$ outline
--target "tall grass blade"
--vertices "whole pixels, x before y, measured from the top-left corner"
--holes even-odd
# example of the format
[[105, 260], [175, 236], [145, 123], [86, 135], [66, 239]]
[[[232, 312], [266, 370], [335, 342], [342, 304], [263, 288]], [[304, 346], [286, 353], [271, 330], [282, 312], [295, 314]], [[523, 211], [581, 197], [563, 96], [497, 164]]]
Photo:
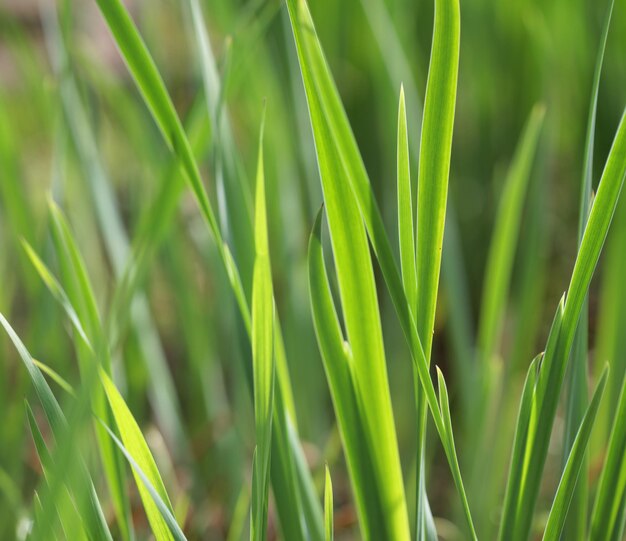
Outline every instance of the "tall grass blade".
[[548, 341], [536, 387], [535, 405], [531, 429], [532, 438], [527, 441], [525, 461], [529, 466], [521, 485], [514, 493], [517, 497], [517, 517], [505, 514], [501, 532], [510, 531], [515, 535], [509, 539], [526, 539], [529, 533], [534, 509], [548, 449], [549, 441], [564, 377], [585, 297], [615, 210], [626, 172], [626, 115], [623, 115], [605, 166], [596, 197], [593, 203], [573, 271], [564, 306], [560, 334], [557, 340]]
[[[585, 298], [573, 346], [569, 370], [569, 391], [567, 397], [567, 409], [564, 440], [564, 458], [570, 452], [579, 426], [583, 418], [587, 401], [587, 364], [589, 312], [587, 298]], [[606, 45], [614, 3], [614, 0], [610, 0], [603, 27], [594, 72], [588, 118], [583, 161], [583, 168], [579, 207], [579, 226], [578, 243], [582, 241], [592, 199], [593, 171], [593, 159], [599, 87]], [[576, 485], [565, 530], [567, 538], [583, 540], [587, 530], [588, 508], [588, 479], [582, 475]]]
[[362, 536], [366, 539], [375, 539], [384, 533], [384, 518], [381, 513], [382, 503], [378, 501], [379, 493], [376, 488], [372, 459], [367, 444], [363, 423], [355, 389], [353, 360], [348, 343], [344, 339], [333, 300], [323, 255], [321, 233], [323, 209], [319, 210], [310, 238], [308, 258], [309, 285], [314, 325], [340, 433], [353, 490]]
[[[198, 204], [202, 215], [214, 237], [220, 258], [228, 267], [229, 260], [228, 249], [223, 241], [218, 222], [204, 186], [189, 141], [163, 81], [155, 64], [133, 21], [121, 0], [96, 0], [119, 49], [150, 111], [166, 142], [179, 160]], [[237, 267], [231, 266], [228, 275], [235, 292], [244, 290]], [[242, 313], [248, 313], [248, 307], [240, 302], [243, 295], [236, 295]]]
[[275, 362], [274, 357], [274, 304], [267, 225], [263, 155], [263, 124], [259, 140], [259, 155], [257, 169], [255, 207], [255, 240], [256, 256], [253, 279], [252, 312], [252, 343], [254, 386], [254, 400], [256, 435], [256, 447], [254, 457], [254, 475], [252, 504], [253, 508], [251, 540], [256, 541], [264, 541], [267, 537], [267, 520], [269, 492], [272, 420], [274, 401]]
[[[199, 206], [203, 217], [214, 237], [219, 256], [225, 268], [247, 332], [251, 336], [251, 321], [250, 310], [240, 272], [228, 246], [224, 241], [214, 212], [203, 184], [187, 138], [158, 70], [126, 9], [120, 0], [96, 0], [126, 63], [149, 109], [167, 142], [180, 162]], [[297, 455], [303, 453], [296, 441], [288, 438], [289, 426], [294, 421], [283, 413], [279, 413], [281, 427], [276, 426], [274, 445], [282, 447], [283, 460], [278, 471], [282, 478], [276, 480], [285, 490], [289, 487], [299, 490], [301, 494], [288, 492], [289, 496], [279, 496], [277, 501], [284, 527], [300, 523], [299, 501], [303, 504], [310, 531], [319, 539], [323, 534], [323, 518], [319, 503], [311, 498], [312, 484], [309, 472], [298, 466]], [[288, 406], [290, 393], [288, 383], [282, 376], [282, 356], [277, 356], [277, 401], [283, 401]], [[302, 531], [294, 527], [290, 532], [290, 537], [297, 539], [303, 536]], [[285, 509], [295, 512], [290, 516], [286, 515]], [[297, 479], [291, 479], [290, 475], [295, 475]]]
[[[299, 0], [289, 0], [287, 4], [303, 79], [316, 146], [319, 167], [336, 262], [338, 270], [344, 266], [336, 260], [347, 256], [342, 252], [348, 249], [353, 253], [365, 251], [364, 241], [360, 240], [362, 227], [360, 220], [364, 222], [405, 335], [409, 343], [413, 360], [417, 368], [420, 380], [426, 391], [426, 396], [440, 437], [445, 440], [445, 431], [432, 381], [429, 374], [427, 362], [414, 321], [412, 310], [406, 299], [402, 283], [370, 184], [352, 132], [318, 40], [306, 2]], [[364, 275], [363, 269], [371, 268], [371, 261], [365, 260], [357, 262], [354, 257], [347, 257], [346, 269], [338, 273], [342, 282], [341, 274], [345, 273], [345, 280], [351, 282], [349, 288], [356, 293], [351, 277], [358, 276], [361, 280], [370, 281], [370, 270]], [[346, 304], [366, 302], [362, 294], [355, 294], [355, 299], [347, 302], [342, 295], [344, 310]], [[345, 229], [347, 223], [350, 228], [349, 234], [344, 231], [335, 233], [336, 229]], [[341, 246], [337, 246], [339, 240], [333, 237], [344, 236]], [[359, 313], [369, 313], [365, 306], [361, 306]], [[355, 354], [355, 367], [360, 365]], [[340, 203], [344, 206], [340, 208], [334, 207]], [[402, 516], [407, 513], [397, 510]], [[457, 486], [460, 493], [463, 487]]]
[[[408, 521], [387, 378], [377, 299], [372, 266], [365, 232], [358, 207], [349, 185], [340, 179], [352, 176], [342, 168], [342, 157], [335, 145], [347, 144], [352, 148], [354, 141], [325, 64], [316, 64], [323, 61], [320, 45], [315, 35], [306, 3], [289, 0], [288, 7], [307, 94], [317, 149], [319, 165], [341, 297], [347, 336], [353, 359], [355, 390], [358, 402], [367, 401], [368, 407], [362, 410], [366, 438], [371, 451], [376, 475], [375, 479], [383, 506], [382, 514], [385, 519], [383, 538], [408, 539]], [[326, 117], [322, 113], [319, 100], [322, 93], [313, 92], [314, 85], [323, 81], [333, 90], [324, 95], [340, 110], [344, 134], [333, 136]], [[370, 190], [364, 170], [359, 179], [366, 183], [361, 187]], [[357, 162], [352, 164], [362, 169], [362, 163], [356, 150]], [[313, 76], [324, 78], [314, 80]]]

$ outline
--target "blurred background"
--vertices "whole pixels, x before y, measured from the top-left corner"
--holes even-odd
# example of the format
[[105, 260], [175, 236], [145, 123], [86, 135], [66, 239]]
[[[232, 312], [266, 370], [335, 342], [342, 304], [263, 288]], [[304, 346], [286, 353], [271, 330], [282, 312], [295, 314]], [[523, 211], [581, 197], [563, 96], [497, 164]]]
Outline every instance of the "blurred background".
[[[114, 354], [115, 375], [152, 447], [192, 539], [224, 539], [246, 500], [254, 438], [252, 405], [243, 380], [250, 355], [224, 271], [190, 193], [177, 179], [175, 164], [130, 77], [93, 0], [73, 0], [62, 11], [63, 47], [56, 42], [50, 12], [55, 0], [2, 0], [0, 7], [0, 308], [32, 352], [71, 383], [79, 380], [65, 317], [24, 255], [19, 238], [25, 238], [54, 270], [46, 197], [52, 195], [69, 217], [105, 315], [109, 310], [131, 246], [148, 231], [158, 240], [134, 286], [135, 303], [129, 321], [121, 321]], [[461, 0], [461, 55], [444, 257], [433, 356], [451, 387], [453, 419], [460, 419], [464, 367], [473, 362], [485, 266], [503, 182], [525, 122], [534, 104], [543, 103], [547, 111], [526, 199], [498, 355], [509, 382], [501, 417], [490, 418], [494, 458], [475, 466], [476, 446], [459, 421], [457, 447], [480, 532], [496, 526], [521, 383], [531, 359], [542, 349], [553, 312], [568, 283], [576, 251], [582, 158], [593, 71], [607, 2], [584, 0]], [[272, 261], [278, 313], [283, 326], [299, 431], [310, 466], [321, 489], [325, 461], [332, 467], [338, 535], [342, 539], [359, 538], [339, 437], [311, 321], [306, 271], [307, 239], [322, 199], [306, 105], [286, 10], [281, 0], [203, 0], [202, 4], [221, 87], [216, 95], [206, 97], [187, 0], [125, 0], [169, 89], [199, 158], [204, 179], [240, 268], [247, 294], [251, 289], [252, 247], [251, 197], [263, 103], [267, 104], [265, 151]], [[398, 98], [401, 82], [406, 90], [412, 159], [418, 155], [421, 111], [432, 36], [432, 0], [309, 0], [314, 19], [392, 238], [396, 236], [396, 138]], [[16, 538], [42, 472], [27, 427], [23, 399], [34, 394], [29, 378], [7, 338], [0, 338], [0, 539]], [[608, 358], [614, 367], [597, 440], [607, 436], [626, 364], [626, 201], [621, 201], [590, 295], [590, 374]], [[379, 289], [394, 409], [409, 501], [415, 463], [415, 421], [411, 361], [382, 280]], [[626, 100], [626, 2], [617, 1], [600, 84], [593, 181], [598, 181]], [[442, 538], [454, 538], [458, 502], [439, 443], [431, 429], [429, 496]], [[560, 471], [560, 446], [548, 459], [545, 498], [548, 506]], [[207, 98], [228, 121], [228, 131], [213, 130], [207, 114]], [[590, 476], [602, 450], [599, 442], [590, 456]], [[150, 210], [162, 203], [158, 221], [150, 222]], [[484, 465], [494, 470], [489, 482], [481, 482]]]

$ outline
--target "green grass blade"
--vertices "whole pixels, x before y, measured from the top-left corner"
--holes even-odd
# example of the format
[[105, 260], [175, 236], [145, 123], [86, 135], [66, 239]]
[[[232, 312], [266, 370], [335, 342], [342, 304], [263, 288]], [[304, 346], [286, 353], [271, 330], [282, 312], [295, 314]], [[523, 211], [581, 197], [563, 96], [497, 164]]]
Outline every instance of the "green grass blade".
[[112, 440], [120, 450], [131, 466], [136, 477], [150, 496], [162, 519], [169, 529], [175, 541], [186, 541], [186, 538], [175, 518], [168, 500], [163, 498], [158, 488], [153, 484], [149, 474], [144, 471], [131, 452], [126, 448], [124, 444], [115, 434], [103, 421], [99, 419], [100, 423], [106, 431]]
[[538, 494], [553, 424], [563, 381], [585, 297], [617, 204], [626, 172], [626, 115], [623, 115], [605, 166], [596, 197], [593, 203], [573, 271], [563, 311], [561, 330], [558, 340], [552, 341], [546, 349], [537, 384], [536, 395], [536, 410], [531, 431], [533, 436], [528, 442], [525, 462], [530, 465], [523, 483], [518, 492], [517, 516], [511, 526], [511, 516], [505, 516], [507, 526], [515, 534], [512, 539], [525, 539], [530, 530], [533, 512]]
[[366, 539], [375, 539], [384, 533], [384, 518], [381, 514], [382, 504], [378, 501], [379, 493], [376, 489], [374, 473], [353, 381], [353, 361], [348, 344], [344, 340], [331, 292], [322, 249], [321, 230], [323, 209], [319, 210], [310, 238], [308, 258], [309, 286], [314, 325], [340, 433], [353, 490], [362, 536]]
[[[203, 217], [214, 237], [220, 258], [226, 269], [247, 333], [251, 336], [251, 321], [250, 310], [239, 270], [228, 246], [223, 240], [216, 218], [204, 187], [188, 140], [157, 68], [123, 3], [119, 0], [96, 0], [126, 63], [149, 109], [167, 142], [179, 160], [186, 175]], [[323, 526], [322, 515], [318, 502], [314, 508], [311, 498], [304, 498], [308, 505], [308, 516], [319, 516], [314, 524], [309, 525], [311, 530], [323, 535]], [[310, 492], [312, 481], [306, 471], [299, 468], [295, 470], [299, 478], [298, 482]], [[291, 454], [301, 453], [300, 449], [294, 447], [295, 442], [288, 440], [279, 442], [275, 439], [277, 445], [282, 445], [285, 451], [291, 446]], [[282, 380], [278, 369], [278, 385], [277, 394], [288, 394], [287, 383]], [[283, 486], [293, 485], [292, 481], [286, 478], [287, 464], [283, 460], [282, 465], [286, 470], [282, 480]], [[292, 493], [290, 504], [294, 505], [300, 498]], [[288, 432], [286, 425], [281, 427], [280, 434], [286, 437]], [[292, 536], [298, 534], [293, 530]]]
[[[198, 204], [202, 215], [214, 237], [219, 254], [224, 264], [228, 265], [227, 247], [223, 241], [218, 222], [204, 186], [189, 141], [163, 81], [155, 64], [133, 21], [121, 0], [96, 0], [119, 49], [149, 109], [165, 140], [179, 160]], [[229, 278], [234, 291], [243, 290], [238, 268], [229, 266]], [[241, 302], [240, 296], [236, 295], [242, 313], [248, 313], [248, 306]]]
[[444, 445], [447, 455], [451, 464], [452, 473], [456, 485], [461, 487], [459, 491], [461, 496], [463, 508], [470, 531], [471, 539], [478, 539], [474, 528], [468, 501], [463, 486], [454, 442], [450, 409], [447, 387], [442, 373], [437, 366], [440, 410], [441, 410], [446, 431], [446, 441]]
[[398, 117], [397, 158], [398, 225], [402, 278], [407, 299], [411, 306], [415, 306], [417, 302], [417, 273], [416, 269], [412, 191], [410, 173], [409, 149], [404, 88], [402, 87], [400, 93]]
[[[101, 371], [100, 375], [105, 392], [125, 447], [144, 473], [160, 497], [168, 507], [169, 511], [173, 513], [170, 501], [157, 466], [139, 427], [115, 385], [105, 372]], [[168, 526], [153, 498], [138, 472], [134, 469], [133, 471], [144, 508], [154, 535], [157, 541], [173, 539], [172, 535]]]
[[[570, 364], [564, 442], [564, 460], [574, 444], [575, 437], [584, 415], [587, 402], [588, 329], [589, 321], [588, 298], [585, 299], [574, 342]], [[600, 41], [593, 78], [591, 97], [588, 116], [579, 207], [579, 230], [578, 243], [582, 241], [592, 199], [593, 169], [593, 157], [599, 88], [606, 45], [614, 2], [610, 0]], [[587, 531], [588, 509], [588, 479], [583, 475], [577, 483], [571, 505], [571, 511], [568, 515], [565, 532], [567, 538], [583, 540]]]
[[[402, 283], [373, 193], [355, 140], [318, 40], [306, 2], [299, 0], [289, 0], [287, 4], [305, 89], [314, 136], [319, 167], [328, 214], [331, 239], [335, 236], [334, 230], [350, 225], [350, 233], [343, 232], [345, 245], [336, 246], [338, 239], [332, 241], [335, 258], [345, 256], [344, 251], [361, 252], [365, 250], [365, 242], [360, 239], [360, 219], [365, 223], [371, 244], [375, 252], [406, 338], [409, 343], [411, 353], [440, 437], [444, 440], [446, 436], [433, 384], [429, 374], [428, 365], [414, 321], [411, 308], [406, 299]], [[363, 276], [363, 269], [371, 268], [371, 262], [364, 260], [358, 263], [353, 257], [347, 257], [344, 280], [351, 282], [354, 275], [369, 282], [369, 271]], [[348, 304], [366, 302], [363, 294], [356, 293], [354, 300], [342, 302]], [[369, 313], [362, 305], [357, 313]], [[330, 207], [341, 202], [342, 208]], [[376, 338], [374, 334], [368, 333], [370, 339]], [[344, 265], [337, 264], [338, 269]]]
[[505, 181], [499, 206], [493, 229], [494, 233], [490, 245], [484, 278], [477, 344], [482, 363], [490, 362], [498, 347], [502, 318], [510, 283], [516, 247], [519, 235], [522, 212], [535, 153], [546, 108], [538, 104], [531, 112], [519, 142]]
[[79, 317], [66, 293], [58, 281], [53, 275], [45, 264], [40, 258], [32, 247], [27, 241], [23, 240], [22, 245], [26, 254], [37, 272], [46, 286], [57, 301], [62, 306], [79, 337], [84, 341], [84, 343], [90, 346], [90, 341], [84, 329]]
[[73, 389], [69, 383], [61, 376], [57, 372], [47, 365], [33, 358], [33, 363], [40, 369], [42, 373], [46, 375], [53, 381], [63, 390], [67, 393], [75, 397], [75, 393]]
[[[349, 137], [348, 145], [353, 143], [353, 137], [346, 123], [349, 135], [332, 136], [325, 117], [321, 115], [317, 96], [307, 91], [317, 149], [319, 163], [347, 333], [354, 362], [355, 390], [360, 401], [366, 398], [370, 406], [362, 412], [367, 440], [372, 453], [378, 487], [384, 507], [382, 513], [386, 520], [384, 537], [395, 539], [408, 539], [408, 521], [389, 392], [374, 278], [367, 240], [360, 213], [349, 185], [339, 180], [346, 175], [340, 167], [341, 157], [332, 143], [338, 144], [344, 136]], [[305, 3], [289, 0], [288, 6], [306, 88], [314, 84], [305, 59], [310, 50], [305, 51], [302, 47], [312, 47], [322, 60], [319, 44], [312, 31], [312, 22]], [[302, 33], [302, 24], [308, 27], [306, 37]], [[345, 114], [337, 100], [343, 119]], [[308, 38], [307, 44], [301, 41]]]
[[[583, 467], [587, 447], [595, 419], [608, 377], [608, 364], [604, 370], [583, 419], [573, 444], [552, 505], [543, 537], [545, 541], [558, 541], [561, 537], [571, 503], [575, 493], [575, 489], [580, 473], [586, 475]], [[584, 532], [580, 535], [584, 538]]]
[[35, 390], [53, 431], [61, 431], [65, 423], [64, 417], [60, 407], [42, 373], [36, 365], [27, 349], [4, 316], [0, 312], [0, 323], [3, 327], [17, 350], [19, 355], [27, 370], [32, 381]]
[[[543, 358], [543, 354], [539, 354], [531, 363], [528, 370], [520, 402], [509, 470], [508, 480], [503, 505], [503, 513], [500, 526], [499, 540], [506, 540], [512, 535], [512, 526], [514, 519], [518, 486], [520, 486], [523, 473], [524, 455], [529, 436], [530, 421], [533, 404], [533, 398], [539, 366]], [[559, 317], [553, 324], [552, 332], [558, 333], [561, 321]], [[562, 309], [556, 313], [562, 315]]]
[[[0, 322], [11, 340], [28, 372], [38, 397], [51, 428], [57, 439], [59, 459], [53, 471], [43, 499], [44, 503], [40, 517], [39, 527], [35, 529], [33, 539], [39, 539], [43, 534], [41, 528], [45, 529], [52, 519], [56, 499], [62, 490], [63, 480], [75, 455], [74, 442], [76, 429], [80, 424], [80, 420], [73, 419], [69, 425], [55, 397], [41, 372], [23, 343], [3, 315], [0, 312]], [[79, 481], [82, 487], [89, 483], [89, 502], [84, 506], [80, 504], [85, 523], [90, 525], [91, 534], [96, 540], [111, 541], [111, 535], [106, 524], [102, 510], [84, 463], [79, 459], [79, 467], [72, 470], [82, 477]], [[84, 393], [79, 400], [87, 400], [90, 393]], [[84, 409], [79, 407], [77, 411]]]
[[[84, 379], [91, 370], [89, 365], [95, 361], [99, 363], [110, 373], [110, 360], [103, 333], [94, 293], [83, 261], [69, 227], [59, 208], [50, 200], [49, 205], [52, 221], [52, 231], [60, 266], [64, 275], [66, 286], [71, 293], [67, 294], [31, 248], [25, 245], [28, 255], [47, 286], [60, 303], [80, 336], [85, 340], [85, 349], [80, 343], [77, 347], [81, 374]], [[104, 432], [96, 425], [100, 453], [122, 533], [125, 539], [133, 539], [129, 499], [125, 490], [126, 478], [121, 457]], [[107, 408], [103, 392], [96, 387], [92, 396], [92, 405], [98, 415], [108, 419], [110, 414]], [[83, 326], [87, 328], [86, 332], [82, 330]]]
[[626, 416], [626, 378], [622, 383], [622, 391], [615, 414], [612, 431], [609, 440], [605, 459], [598, 485], [590, 521], [589, 540], [608, 541], [617, 541], [623, 538], [626, 518], [626, 462], [625, 458], [626, 442], [626, 425], [623, 421]]
[[334, 537], [333, 516], [333, 494], [332, 481], [328, 467], [326, 465], [325, 470], [324, 506], [325, 518], [325, 541], [333, 541]]
[[418, 289], [416, 313], [417, 328], [428, 360], [430, 356], [438, 288], [446, 208], [458, 73], [460, 33], [460, 10], [458, 0], [436, 0], [432, 48], [424, 103], [418, 176], [416, 253]]
[[96, 0], [119, 49], [138, 87], [165, 140], [173, 151], [180, 159], [199, 203], [203, 214], [216, 238], [220, 238], [218, 224], [201, 180], [200, 174], [188, 140], [165, 85], [153, 60], [134, 23], [121, 0]]
[[257, 447], [254, 456], [254, 474], [252, 504], [253, 508], [251, 534], [252, 541], [264, 541], [267, 537], [267, 518], [269, 494], [272, 420], [274, 404], [275, 360], [274, 353], [274, 305], [267, 225], [263, 155], [263, 125], [259, 140], [259, 155], [257, 169], [255, 207], [255, 239], [256, 257], [253, 278], [252, 313], [252, 345], [254, 388], [254, 403]]

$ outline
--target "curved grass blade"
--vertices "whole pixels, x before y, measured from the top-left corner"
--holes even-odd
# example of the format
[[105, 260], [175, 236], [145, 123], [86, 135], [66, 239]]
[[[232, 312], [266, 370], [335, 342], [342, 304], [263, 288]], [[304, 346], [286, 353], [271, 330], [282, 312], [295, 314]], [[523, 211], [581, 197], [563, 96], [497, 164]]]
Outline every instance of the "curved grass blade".
[[[212, 232], [220, 257], [229, 270], [228, 276], [235, 291], [244, 290], [238, 270], [235, 266], [228, 267], [228, 249], [222, 238], [218, 222], [204, 186], [189, 141], [163, 81], [155, 64], [133, 21], [121, 0], [96, 0], [104, 18], [148, 108], [168, 145], [179, 160], [198, 204], [203, 218]], [[249, 313], [248, 306], [242, 303], [240, 295], [235, 295], [243, 314]]]
[[[577, 431], [585, 413], [587, 401], [588, 329], [589, 321], [588, 299], [585, 298], [574, 342], [570, 364], [564, 442], [564, 460], [574, 443]], [[580, 246], [589, 213], [592, 197], [593, 169], [593, 157], [599, 87], [605, 50], [614, 3], [614, 0], [610, 0], [604, 23], [594, 71], [586, 134], [579, 208], [579, 230], [578, 241]], [[568, 539], [583, 541], [587, 530], [588, 510], [588, 479], [583, 475], [577, 483], [566, 525], [565, 533]]]
[[75, 397], [75, 393], [73, 389], [69, 383], [61, 376], [57, 372], [47, 365], [33, 358], [33, 363], [40, 369], [42, 373], [46, 375], [53, 381], [63, 390], [69, 394]]
[[[558, 541], [561, 537], [571, 503], [580, 473], [585, 474], [583, 467], [587, 447], [595, 419], [605, 387], [608, 375], [608, 365], [606, 365], [583, 419], [573, 444], [556, 493], [548, 519], [543, 538], [547, 541]], [[584, 537], [584, 531], [580, 535]]]
[[110, 428], [100, 419], [98, 420], [113, 441], [123, 454], [133, 469], [134, 474], [141, 481], [142, 485], [152, 499], [154, 505], [159, 512], [162, 519], [169, 529], [168, 530], [175, 541], [186, 541], [186, 538], [175, 518], [171, 510], [171, 506], [167, 501], [163, 499], [158, 489], [152, 483], [149, 475], [145, 473], [133, 456]]
[[[102, 369], [100, 375], [105, 392], [125, 447], [138, 465], [168, 509], [173, 515], [173, 510], [166, 490], [162, 480], [157, 466], [140, 429], [114, 383]], [[173, 539], [170, 529], [161, 512], [154, 500], [149, 490], [144, 483], [141, 475], [133, 467], [133, 471], [141, 498], [149, 522], [157, 541]]]

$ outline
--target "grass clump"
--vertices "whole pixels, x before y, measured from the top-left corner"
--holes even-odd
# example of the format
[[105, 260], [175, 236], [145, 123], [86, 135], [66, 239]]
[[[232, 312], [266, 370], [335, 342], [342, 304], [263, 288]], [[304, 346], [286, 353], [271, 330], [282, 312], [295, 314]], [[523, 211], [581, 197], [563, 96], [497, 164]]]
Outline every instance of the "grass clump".
[[[626, 301], [620, 276], [625, 209], [620, 196], [626, 173], [626, 116], [615, 126], [600, 125], [602, 78], [615, 5], [609, 0], [599, 38], [588, 28], [589, 42], [598, 42], [584, 134], [580, 181], [571, 189], [576, 245], [568, 288], [559, 301], [544, 286], [560, 291], [568, 273], [546, 273], [548, 163], [569, 148], [553, 134], [558, 121], [550, 91], [526, 89], [517, 129], [501, 132], [510, 164], [503, 174], [487, 235], [468, 208], [491, 197], [491, 186], [476, 181], [493, 152], [467, 157], [479, 148], [466, 123], [474, 106], [489, 124], [498, 101], [471, 105], [473, 84], [506, 88], [505, 74], [475, 70], [469, 83], [462, 64], [485, 46], [469, 10], [457, 0], [420, 1], [419, 8], [378, 0], [310, 6], [303, 0], [268, 2], [176, 2], [153, 7], [156, 20], [120, 0], [97, 0], [93, 3], [124, 66], [102, 69], [99, 57], [81, 54], [76, 40], [87, 39], [75, 4], [68, 0], [36, 9], [44, 40], [39, 43], [14, 11], [0, 12], [12, 63], [23, 84], [0, 95], [0, 181], [2, 238], [20, 265], [0, 264], [7, 287], [0, 295], [0, 321], [22, 364], [7, 350], [0, 395], [8, 419], [1, 431], [7, 448], [0, 452], [0, 533], [6, 539], [271, 539], [304, 540], [561, 539], [622, 539], [626, 506], [623, 334], [617, 321]], [[332, 76], [342, 41], [324, 24], [340, 13], [351, 15], [343, 24], [375, 38], [364, 50], [365, 59], [381, 54], [386, 69], [375, 72], [377, 109], [356, 113], [341, 98], [349, 84]], [[19, 137], [18, 123], [29, 117], [23, 95], [50, 119], [41, 143], [51, 155], [51, 180], [45, 187], [24, 182], [18, 155], [30, 156], [37, 147]], [[494, 35], [527, 19], [534, 49], [545, 50], [542, 8], [474, 7], [497, 12]], [[417, 38], [412, 54], [398, 12], [413, 16], [433, 7], [432, 43]], [[181, 41], [187, 79], [176, 88], [175, 66], [167, 62], [170, 44]], [[592, 283], [605, 243], [608, 251], [599, 296]], [[35, 81], [44, 73], [54, 82], [42, 94]], [[550, 76], [536, 69], [531, 76], [548, 88]], [[600, 176], [596, 170], [598, 146], [606, 153]], [[39, 463], [16, 460], [32, 450]], [[557, 305], [549, 327], [540, 322]], [[162, 34], [162, 24], [181, 35]]]

